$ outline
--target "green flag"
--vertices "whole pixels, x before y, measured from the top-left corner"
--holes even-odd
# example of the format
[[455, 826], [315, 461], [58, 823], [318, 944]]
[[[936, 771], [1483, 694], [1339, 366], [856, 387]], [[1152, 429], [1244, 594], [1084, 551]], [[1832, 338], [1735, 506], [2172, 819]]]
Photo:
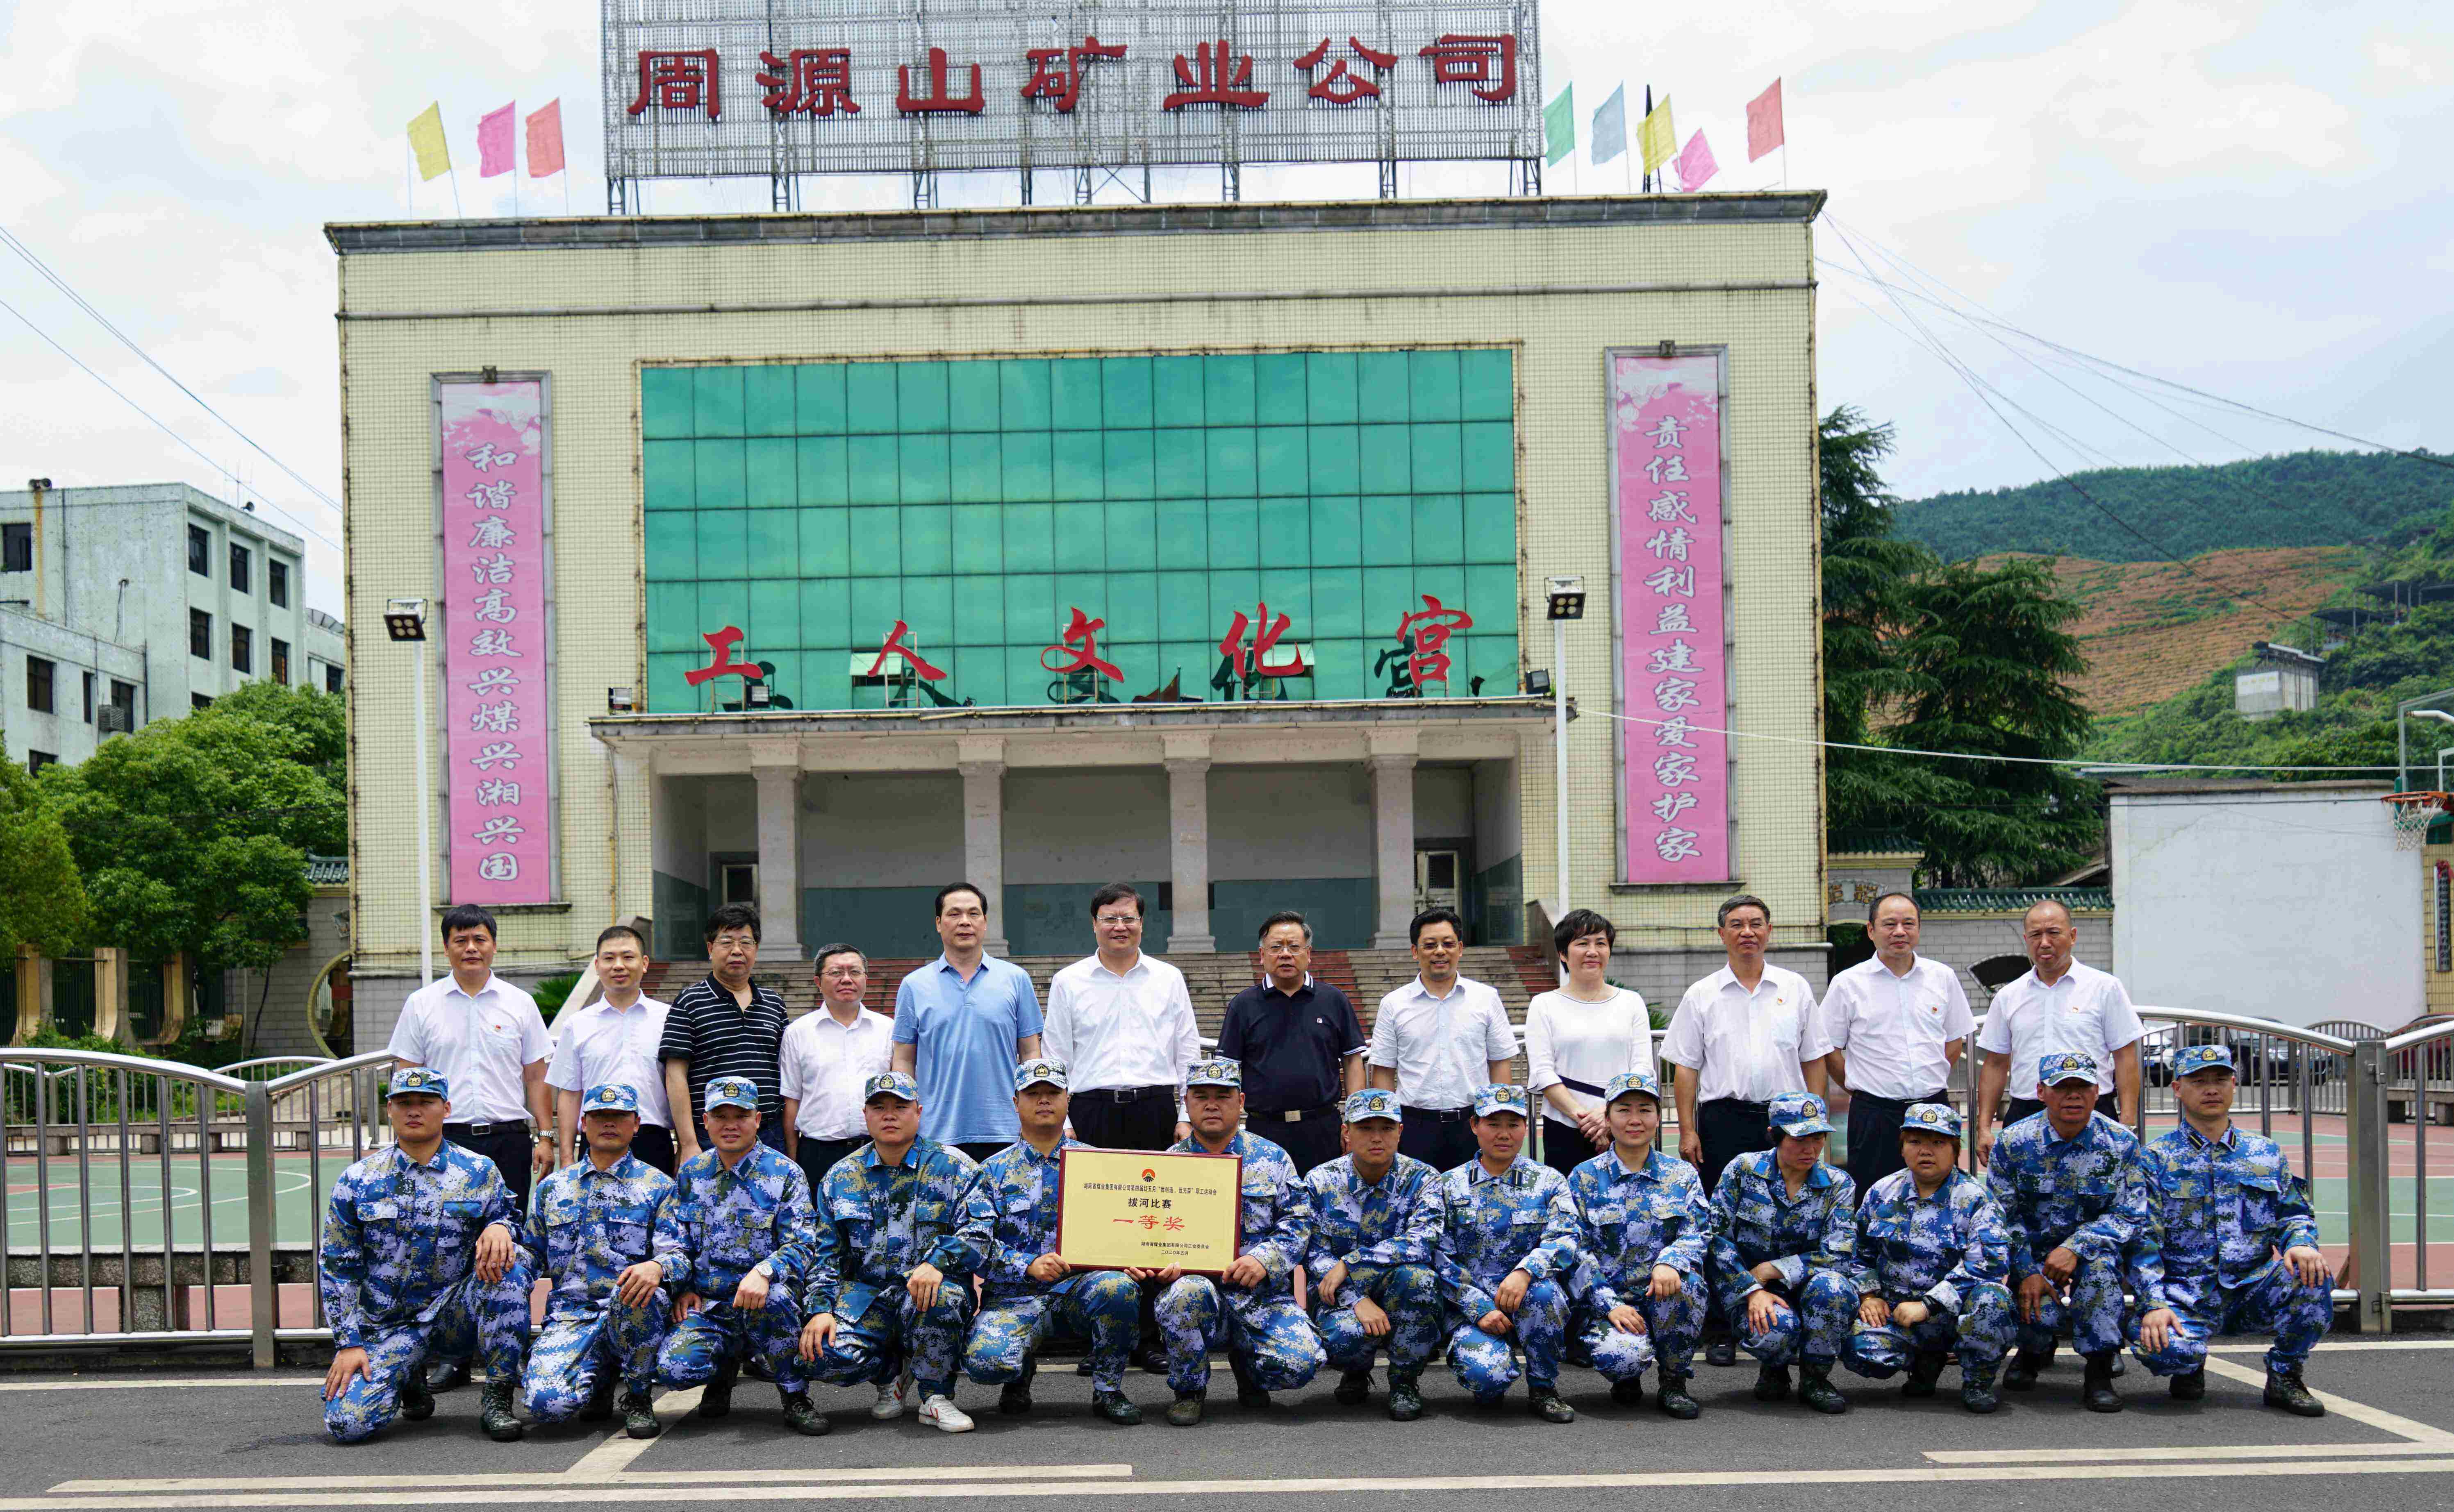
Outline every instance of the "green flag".
[[1574, 121], [1573, 84], [1569, 84], [1545, 109], [1543, 116], [1548, 166], [1555, 166], [1571, 154], [1576, 147]]

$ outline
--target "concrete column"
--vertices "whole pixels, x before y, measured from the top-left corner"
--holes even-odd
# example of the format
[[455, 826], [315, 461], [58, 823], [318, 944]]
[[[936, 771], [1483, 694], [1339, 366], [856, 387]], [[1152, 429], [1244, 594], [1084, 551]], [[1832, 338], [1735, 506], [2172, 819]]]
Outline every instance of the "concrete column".
[[21, 944], [14, 965], [16, 1015], [10, 1044], [22, 1045], [29, 1043], [42, 1025], [42, 968], [41, 958], [33, 945]]
[[781, 749], [768, 749], [764, 742], [754, 747], [752, 768], [757, 790], [757, 835], [762, 932], [761, 962], [798, 962], [803, 951], [798, 932], [801, 901], [798, 875], [798, 791], [801, 773], [797, 750], [791, 743], [777, 743]]
[[984, 890], [989, 918], [984, 948], [988, 954], [1003, 956], [1010, 952], [1009, 939], [1003, 934], [1004, 919], [1002, 848], [1002, 782], [1005, 771], [1001, 741], [992, 741], [977, 748], [967, 740], [957, 766], [964, 784], [964, 847], [963, 879]]
[[117, 1040], [130, 1039], [128, 1020], [128, 953], [124, 947], [96, 947], [93, 965], [95, 1003], [93, 1034]]
[[1169, 955], [1216, 954], [1217, 943], [1211, 928], [1208, 904], [1210, 882], [1207, 775], [1212, 764], [1205, 746], [1200, 754], [1177, 754], [1173, 741], [1164, 764], [1169, 776], [1171, 883], [1174, 900], [1172, 931], [1165, 949]]
[[175, 1042], [185, 1033], [192, 1009], [190, 988], [188, 961], [184, 953], [172, 953], [161, 965], [164, 1015], [160, 1040], [156, 1043], [167, 1044]]
[[1377, 949], [1407, 949], [1410, 945], [1408, 930], [1413, 916], [1415, 850], [1414, 771], [1418, 759], [1415, 752], [1374, 749], [1367, 757], [1372, 776], [1374, 808], [1378, 922], [1372, 946]]

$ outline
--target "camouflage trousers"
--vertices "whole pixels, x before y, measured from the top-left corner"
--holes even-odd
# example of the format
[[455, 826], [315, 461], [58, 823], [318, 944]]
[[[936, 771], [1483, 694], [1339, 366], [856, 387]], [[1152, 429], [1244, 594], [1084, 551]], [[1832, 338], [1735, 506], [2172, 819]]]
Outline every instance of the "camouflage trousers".
[[1071, 1274], [1042, 1290], [990, 1298], [982, 1307], [964, 1352], [964, 1373], [977, 1384], [1000, 1385], [1026, 1378], [1040, 1344], [1058, 1333], [1088, 1339], [1095, 1391], [1120, 1391], [1128, 1356], [1138, 1339], [1140, 1286], [1119, 1271], [1081, 1271]]
[[1762, 1365], [1784, 1367], [1793, 1363], [1828, 1368], [1838, 1358], [1855, 1324], [1861, 1296], [1852, 1282], [1832, 1271], [1810, 1272], [1796, 1303], [1774, 1296], [1775, 1314], [1769, 1327], [1759, 1331], [1747, 1319], [1751, 1296], [1730, 1303], [1730, 1310], [1740, 1344]]
[[591, 1402], [609, 1364], [618, 1372], [625, 1390], [647, 1394], [654, 1383], [657, 1356], [671, 1312], [660, 1292], [640, 1307], [629, 1307], [612, 1296], [591, 1310], [552, 1308], [531, 1350], [522, 1384], [522, 1403], [531, 1417], [541, 1423], [568, 1421]]
[[430, 1355], [444, 1359], [467, 1359], [480, 1354], [489, 1380], [517, 1380], [531, 1337], [530, 1293], [533, 1277], [525, 1263], [515, 1263], [501, 1281], [490, 1285], [472, 1274], [449, 1288], [429, 1321], [366, 1326], [363, 1346], [370, 1362], [365, 1375], [352, 1377], [340, 1395], [324, 1403], [325, 1426], [336, 1442], [354, 1443], [374, 1436], [399, 1417], [399, 1390], [411, 1371], [421, 1369]]
[[2275, 1341], [2264, 1357], [2267, 1369], [2298, 1370], [2333, 1323], [2333, 1278], [2329, 1273], [2315, 1286], [2303, 1286], [2279, 1256], [2241, 1285], [2225, 1288], [2211, 1272], [2178, 1278], [2168, 1273], [2164, 1288], [2166, 1303], [2178, 1320], [2165, 1349], [2151, 1352], [2139, 1345], [2134, 1324], [2132, 1352], [2159, 1377], [2182, 1374], [2203, 1367], [2209, 1337], [2219, 1333], [2268, 1334]]
[[[1965, 1383], [1990, 1383], [2013, 1337], [2014, 1313], [2009, 1288], [1996, 1283], [1981, 1283], [1962, 1290], [1958, 1312], [1929, 1303], [1930, 1314], [1918, 1323], [1904, 1326], [1895, 1323], [1877, 1327], [1859, 1321], [1844, 1345], [1845, 1362], [1853, 1373], [1882, 1380], [1909, 1367], [1915, 1355], [1958, 1352]], [[1888, 1299], [1894, 1303], [1925, 1298], [1904, 1296]]]
[[1692, 1375], [1693, 1356], [1702, 1329], [1707, 1306], [1701, 1278], [1683, 1277], [1680, 1290], [1668, 1299], [1655, 1299], [1641, 1283], [1635, 1286], [1630, 1303], [1645, 1318], [1646, 1332], [1630, 1334], [1612, 1325], [1606, 1313], [1580, 1306], [1575, 1312], [1566, 1347], [1570, 1362], [1592, 1367], [1614, 1383], [1638, 1378], [1657, 1362], [1665, 1377], [1686, 1378]]
[[887, 1381], [908, 1364], [921, 1398], [951, 1393], [974, 1306], [969, 1280], [958, 1277], [944, 1282], [933, 1305], [921, 1310], [904, 1286], [878, 1287], [857, 1283], [846, 1286], [837, 1300], [837, 1328], [815, 1361], [805, 1368], [812, 1380], [838, 1386]]
[[715, 1378], [721, 1368], [754, 1359], [771, 1370], [779, 1392], [790, 1396], [805, 1389], [809, 1376], [797, 1351], [800, 1319], [798, 1307], [779, 1288], [763, 1308], [744, 1312], [726, 1303], [704, 1305], [674, 1324], [657, 1353], [656, 1379], [663, 1385], [679, 1387], [703, 1384]]
[[[2054, 1349], [2058, 1333], [2069, 1331], [2079, 1353], [2084, 1356], [2115, 1351], [2136, 1336], [2129, 1324], [2121, 1271], [2117, 1263], [2082, 1257], [2071, 1281], [2067, 1302], [2047, 1291], [2033, 1320], [2019, 1315], [2015, 1305], [2016, 1347], [2023, 1353], [2047, 1354]], [[2018, 1289], [2016, 1282], [2012, 1288], [2016, 1300]]]
[[1525, 1351], [1523, 1373], [1534, 1387], [1555, 1387], [1563, 1356], [1568, 1306], [1563, 1289], [1553, 1280], [1533, 1281], [1506, 1336], [1484, 1332], [1477, 1319], [1463, 1319], [1451, 1330], [1446, 1362], [1461, 1385], [1482, 1402], [1496, 1401], [1521, 1374], [1510, 1345], [1512, 1340]]
[[[1345, 1300], [1339, 1305], [1320, 1310], [1314, 1319], [1327, 1364], [1342, 1372], [1371, 1370], [1377, 1350], [1386, 1347], [1392, 1379], [1415, 1379], [1439, 1347], [1442, 1317], [1436, 1274], [1427, 1264], [1398, 1264], [1386, 1269], [1351, 1270], [1340, 1294]], [[1356, 1314], [1355, 1300], [1368, 1296], [1387, 1313], [1390, 1331], [1377, 1338], [1366, 1333]]]
[[1168, 1285], [1155, 1303], [1155, 1314], [1169, 1363], [1168, 1384], [1179, 1395], [1204, 1392], [1210, 1377], [1209, 1350], [1223, 1342], [1237, 1378], [1263, 1391], [1293, 1390], [1309, 1383], [1325, 1361], [1322, 1342], [1303, 1309], [1280, 1283], [1274, 1295], [1263, 1295], [1252, 1288], [1222, 1288], [1207, 1277], [1184, 1276]]

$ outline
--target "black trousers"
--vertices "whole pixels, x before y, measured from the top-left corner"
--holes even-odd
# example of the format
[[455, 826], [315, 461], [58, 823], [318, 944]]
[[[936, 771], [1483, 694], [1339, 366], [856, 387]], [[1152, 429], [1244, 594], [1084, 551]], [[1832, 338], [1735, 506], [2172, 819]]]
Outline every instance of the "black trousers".
[[1546, 1165], [1565, 1175], [1599, 1153], [1579, 1127], [1541, 1116], [1539, 1125], [1543, 1141], [1542, 1161]]
[[1342, 1125], [1337, 1104], [1299, 1121], [1289, 1124], [1282, 1115], [1247, 1112], [1248, 1130], [1286, 1150], [1300, 1176], [1342, 1154]]
[[674, 1174], [676, 1164], [676, 1148], [671, 1129], [660, 1125], [641, 1124], [631, 1143], [631, 1153], [645, 1164], [669, 1176]]
[[797, 1162], [808, 1179], [814, 1199], [818, 1192], [827, 1171], [839, 1161], [869, 1142], [864, 1138], [828, 1140], [800, 1136], [797, 1141]]
[[1403, 1118], [1399, 1144], [1400, 1152], [1425, 1162], [1437, 1172], [1445, 1172], [1478, 1157], [1478, 1149], [1470, 1123], [1470, 1108], [1437, 1110], [1401, 1104]]
[[955, 1147], [976, 1163], [983, 1163], [1000, 1151], [1010, 1146], [1011, 1142], [975, 1142], [957, 1144]]
[[[1847, 1124], [1847, 1167], [1861, 1202], [1876, 1181], [1905, 1167], [1900, 1150], [1899, 1136], [1909, 1103], [1853, 1092]], [[1910, 1101], [1946, 1103], [1947, 1094], [1940, 1090]]]
[[[2013, 1098], [2009, 1102], [2003, 1121], [2004, 1126], [2042, 1112], [2044, 1104], [2039, 1100]], [[2118, 1091], [2100, 1092], [2096, 1112], [2121, 1123]]]
[[1175, 1088], [1139, 1088], [1143, 1095], [1135, 1101], [1116, 1102], [1109, 1091], [1091, 1090], [1073, 1095], [1068, 1113], [1076, 1138], [1088, 1144], [1103, 1148], [1162, 1151], [1176, 1141], [1177, 1107]]
[[1738, 1156], [1773, 1148], [1776, 1141], [1770, 1133], [1768, 1104], [1719, 1098], [1697, 1104], [1698, 1134], [1701, 1156], [1699, 1170], [1708, 1195], [1717, 1191], [1722, 1169]]
[[445, 1139], [493, 1162], [512, 1192], [515, 1210], [524, 1216], [533, 1182], [533, 1137], [525, 1123], [500, 1123], [485, 1125], [448, 1123], [444, 1127]]

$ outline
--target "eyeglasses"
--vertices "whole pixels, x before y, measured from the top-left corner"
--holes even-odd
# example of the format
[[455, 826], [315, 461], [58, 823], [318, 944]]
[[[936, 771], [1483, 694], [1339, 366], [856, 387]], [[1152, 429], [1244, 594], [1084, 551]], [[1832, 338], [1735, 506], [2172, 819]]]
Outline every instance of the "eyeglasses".
[[1138, 916], [1116, 915], [1102, 915], [1095, 919], [1096, 925], [1103, 928], [1119, 928], [1139, 925], [1141, 921]]

